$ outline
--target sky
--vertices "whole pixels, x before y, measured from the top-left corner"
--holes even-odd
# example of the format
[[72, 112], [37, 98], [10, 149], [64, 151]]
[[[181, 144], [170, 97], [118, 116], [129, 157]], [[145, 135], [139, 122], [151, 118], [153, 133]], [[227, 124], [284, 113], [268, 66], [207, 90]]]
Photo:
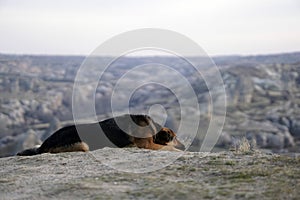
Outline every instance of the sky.
[[187, 0], [183, 1], [165, 0], [153, 0], [149, 1], [143, 0], [87, 0], [83, 1], [75, 0], [0, 0], [0, 53], [27, 54], [84, 55], [89, 54], [102, 43], [112, 37], [127, 31], [142, 28], [160, 28], [175, 31], [184, 35], [196, 42], [210, 55], [229, 55], [233, 54], [250, 55], [300, 51], [300, 0], [294, 0]]

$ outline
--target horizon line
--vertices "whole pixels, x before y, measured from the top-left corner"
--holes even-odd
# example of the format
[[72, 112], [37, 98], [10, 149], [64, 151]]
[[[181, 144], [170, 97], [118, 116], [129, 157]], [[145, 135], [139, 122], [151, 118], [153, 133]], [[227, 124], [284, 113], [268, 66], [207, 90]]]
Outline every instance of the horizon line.
[[[211, 54], [213, 55], [206, 54], [210, 57], [229, 57], [234, 56], [243, 57], [262, 56], [267, 56], [287, 54], [295, 54], [300, 53], [300, 50], [295, 50], [297, 51], [286, 51], [280, 52], [260, 53], [248, 53], [250, 54], [242, 53], [222, 54]], [[42, 53], [6, 53], [0, 52], [0, 55], [17, 56], [47, 56], [51, 57], [52, 56], [71, 57], [87, 57], [91, 55], [86, 54], [62, 54]], [[156, 54], [158, 55], [148, 55], [128, 56], [124, 56], [127, 57], [171, 57], [173, 56], [162, 55]], [[115, 55], [101, 55], [101, 57], [112, 57]], [[187, 56], [184, 57], [198, 57], [200, 56], [191, 55], [189, 55]]]

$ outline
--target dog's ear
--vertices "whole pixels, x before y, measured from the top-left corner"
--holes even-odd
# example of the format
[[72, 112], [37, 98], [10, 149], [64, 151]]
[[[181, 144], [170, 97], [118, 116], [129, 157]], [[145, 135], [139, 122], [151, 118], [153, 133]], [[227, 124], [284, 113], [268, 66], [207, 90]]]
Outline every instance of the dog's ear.
[[168, 145], [166, 144], [170, 142], [174, 139], [175, 135], [175, 134], [171, 129], [167, 128], [162, 128], [158, 133], [153, 136], [154, 142], [154, 143], [164, 145]]

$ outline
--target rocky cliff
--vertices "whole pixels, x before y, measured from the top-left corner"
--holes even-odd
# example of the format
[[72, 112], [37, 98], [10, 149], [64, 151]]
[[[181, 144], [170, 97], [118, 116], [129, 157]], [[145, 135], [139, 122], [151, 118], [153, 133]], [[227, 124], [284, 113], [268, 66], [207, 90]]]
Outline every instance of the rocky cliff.
[[299, 107], [300, 87], [300, 63], [295, 64], [272, 64], [266, 65], [262, 64], [250, 67], [238, 66], [234, 66], [223, 69], [223, 76], [227, 90], [228, 97], [227, 112], [227, 119], [224, 131], [232, 136], [243, 134], [250, 139], [254, 138], [260, 148], [269, 148], [275, 150], [289, 149], [293, 151], [298, 149], [299, 137], [300, 132], [299, 125], [299, 117], [300, 111]]
[[[276, 152], [299, 152], [300, 130], [300, 111], [299, 107], [300, 87], [300, 53], [257, 56], [236, 56], [214, 57], [213, 59], [221, 71], [227, 98], [227, 111], [225, 125], [217, 147], [227, 149], [236, 145], [236, 141], [243, 137], [256, 141], [257, 147]], [[28, 56], [0, 55], [0, 156], [9, 156], [24, 148], [38, 144], [58, 128], [71, 123], [73, 119], [72, 110], [72, 91], [76, 73], [85, 57], [51, 56]], [[96, 106], [96, 111], [100, 119], [104, 119], [110, 116], [110, 98], [116, 82], [130, 67], [153, 62], [166, 64], [171, 66], [190, 80], [198, 98], [203, 119], [199, 127], [199, 135], [195, 139], [190, 150], [198, 151], [202, 143], [201, 132], [206, 130], [209, 123], [211, 107], [209, 103], [210, 95], [206, 83], [202, 80], [194, 80], [193, 71], [184, 63], [168, 57], [143, 57], [141, 58], [122, 58], [119, 63], [115, 63], [110, 71], [106, 72], [104, 77], [105, 81], [97, 87], [95, 97], [93, 97], [93, 88], [87, 84], [84, 90], [80, 91], [80, 95], [84, 101], [95, 98]], [[166, 89], [151, 85], [137, 91], [131, 99], [130, 106], [141, 112], [146, 112], [150, 105], [159, 104], [167, 108], [179, 108], [178, 102], [172, 93]], [[176, 129], [179, 119], [167, 119], [167, 126]], [[201, 59], [192, 58], [201, 65]], [[209, 65], [205, 70], [209, 72]], [[192, 112], [194, 107], [189, 108]]]

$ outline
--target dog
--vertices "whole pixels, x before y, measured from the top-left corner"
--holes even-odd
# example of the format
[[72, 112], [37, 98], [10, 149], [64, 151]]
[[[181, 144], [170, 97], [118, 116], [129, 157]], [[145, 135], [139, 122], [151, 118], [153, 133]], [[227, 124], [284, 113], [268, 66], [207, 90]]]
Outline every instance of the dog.
[[101, 121], [97, 123], [73, 125], [62, 128], [53, 133], [51, 136], [46, 139], [40, 147], [27, 149], [16, 154], [19, 156], [28, 156], [45, 153], [55, 153], [66, 152], [81, 151], [85, 152], [107, 147], [117, 147], [121, 148], [126, 147], [135, 147], [154, 150], [180, 151], [185, 149], [185, 147], [177, 138], [175, 133], [171, 129], [164, 127], [153, 121], [153, 119], [146, 115], [137, 115], [128, 114], [119, 116]]

